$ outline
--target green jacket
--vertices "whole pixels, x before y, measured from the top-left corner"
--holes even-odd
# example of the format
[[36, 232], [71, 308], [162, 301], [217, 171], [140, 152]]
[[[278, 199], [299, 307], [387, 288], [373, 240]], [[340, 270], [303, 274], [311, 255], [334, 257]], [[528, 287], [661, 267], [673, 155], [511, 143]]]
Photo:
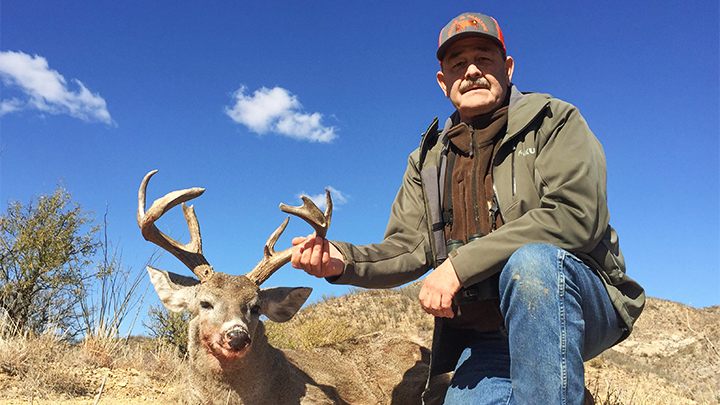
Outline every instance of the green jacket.
[[[518, 92], [513, 85], [511, 92], [507, 130], [493, 162], [493, 180], [504, 225], [477, 241], [453, 250], [450, 257], [460, 281], [466, 287], [482, 281], [501, 270], [509, 257], [520, 247], [533, 243], [550, 243], [573, 253], [601, 276], [613, 304], [625, 325], [624, 340], [644, 306], [645, 297], [643, 289], [625, 273], [625, 265], [615, 230], [610, 226], [606, 194], [606, 164], [602, 147], [575, 106], [543, 94]], [[457, 113], [447, 121], [444, 132], [437, 134], [437, 119], [425, 135], [420, 147], [410, 155], [402, 185], [395, 199], [384, 239], [381, 243], [359, 246], [341, 242], [333, 242], [344, 255], [346, 263], [343, 274], [328, 281], [371, 288], [394, 287], [419, 278], [446, 257], [441, 213], [447, 140], [444, 135], [457, 118]]]

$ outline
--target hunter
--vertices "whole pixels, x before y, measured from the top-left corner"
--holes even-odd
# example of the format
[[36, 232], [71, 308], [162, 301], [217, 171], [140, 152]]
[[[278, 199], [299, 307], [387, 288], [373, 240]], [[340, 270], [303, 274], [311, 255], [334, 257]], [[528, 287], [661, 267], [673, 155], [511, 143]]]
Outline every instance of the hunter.
[[437, 117], [425, 134], [418, 149], [411, 153], [401, 186], [393, 204], [384, 239], [380, 243], [358, 246], [311, 236], [294, 239], [293, 266], [332, 283], [378, 288], [400, 286], [426, 274], [418, 297], [423, 309], [436, 317], [430, 375], [454, 371], [445, 404], [582, 404], [584, 393], [584, 363], [627, 337], [643, 308], [645, 296], [642, 288], [627, 275], [616, 232], [610, 225], [606, 189], [606, 162], [602, 147], [575, 106], [545, 94], [520, 92], [511, 81], [515, 62], [507, 54], [502, 32], [495, 18], [477, 13], [464, 13], [451, 20], [441, 31], [436, 55], [441, 67], [436, 75], [437, 83], [456, 109], [439, 131]]

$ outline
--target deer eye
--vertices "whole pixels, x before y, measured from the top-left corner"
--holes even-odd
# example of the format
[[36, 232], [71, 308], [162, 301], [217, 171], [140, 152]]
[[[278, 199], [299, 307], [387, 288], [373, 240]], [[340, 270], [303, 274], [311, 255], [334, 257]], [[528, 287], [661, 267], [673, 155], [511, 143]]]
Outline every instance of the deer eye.
[[251, 315], [252, 314], [256, 315], [259, 314], [261, 309], [259, 305], [255, 305], [250, 308]]
[[201, 308], [206, 309], [211, 309], [213, 308], [212, 304], [211, 304], [207, 301], [200, 301], [199, 305], [200, 305]]

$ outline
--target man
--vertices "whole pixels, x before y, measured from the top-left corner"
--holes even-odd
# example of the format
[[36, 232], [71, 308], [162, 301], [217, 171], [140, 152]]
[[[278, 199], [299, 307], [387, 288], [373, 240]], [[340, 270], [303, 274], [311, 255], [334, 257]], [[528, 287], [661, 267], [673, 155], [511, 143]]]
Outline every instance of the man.
[[436, 317], [431, 374], [455, 371], [444, 402], [448, 404], [581, 404], [584, 391], [584, 362], [627, 337], [644, 304], [644, 290], [625, 274], [625, 264], [614, 229], [610, 226], [606, 198], [606, 169], [603, 149], [576, 108], [549, 95], [519, 92], [511, 82], [514, 60], [507, 56], [502, 32], [494, 18], [477, 13], [464, 13], [451, 21], [441, 30], [437, 55], [441, 68], [436, 81], [457, 110], [438, 134], [437, 119], [424, 136], [420, 147], [411, 154], [403, 182], [395, 201], [384, 240], [378, 244], [359, 246], [314, 237], [296, 238], [292, 265], [318, 277], [326, 277], [330, 282], [376, 288], [397, 286], [416, 279], [434, 268], [425, 278], [418, 297], [424, 309]]

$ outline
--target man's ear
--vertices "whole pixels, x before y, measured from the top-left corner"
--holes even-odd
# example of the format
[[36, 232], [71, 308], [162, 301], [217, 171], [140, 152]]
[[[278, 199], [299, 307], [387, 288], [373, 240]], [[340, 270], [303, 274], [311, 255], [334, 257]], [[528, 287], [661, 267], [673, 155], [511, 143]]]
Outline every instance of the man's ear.
[[507, 75], [507, 80], [508, 84], [511, 83], [512, 76], [514, 71], [514, 61], [512, 57], [507, 55], [505, 63], [505, 68]]
[[312, 292], [312, 288], [302, 287], [293, 288], [287, 287], [277, 287], [273, 288], [268, 288], [260, 290], [260, 301], [261, 313], [265, 315], [271, 320], [275, 322], [285, 322], [291, 319], [304, 303]]
[[447, 85], [445, 82], [444, 78], [444, 74], [441, 70], [437, 72], [436, 76], [438, 84], [441, 88], [446, 97], [449, 98], [449, 94]]
[[160, 299], [164, 306], [169, 310], [175, 312], [179, 312], [183, 310], [189, 310], [194, 311], [198, 286], [201, 282], [193, 278], [183, 276], [173, 273], [156, 269], [150, 266], [146, 266], [151, 280]]

